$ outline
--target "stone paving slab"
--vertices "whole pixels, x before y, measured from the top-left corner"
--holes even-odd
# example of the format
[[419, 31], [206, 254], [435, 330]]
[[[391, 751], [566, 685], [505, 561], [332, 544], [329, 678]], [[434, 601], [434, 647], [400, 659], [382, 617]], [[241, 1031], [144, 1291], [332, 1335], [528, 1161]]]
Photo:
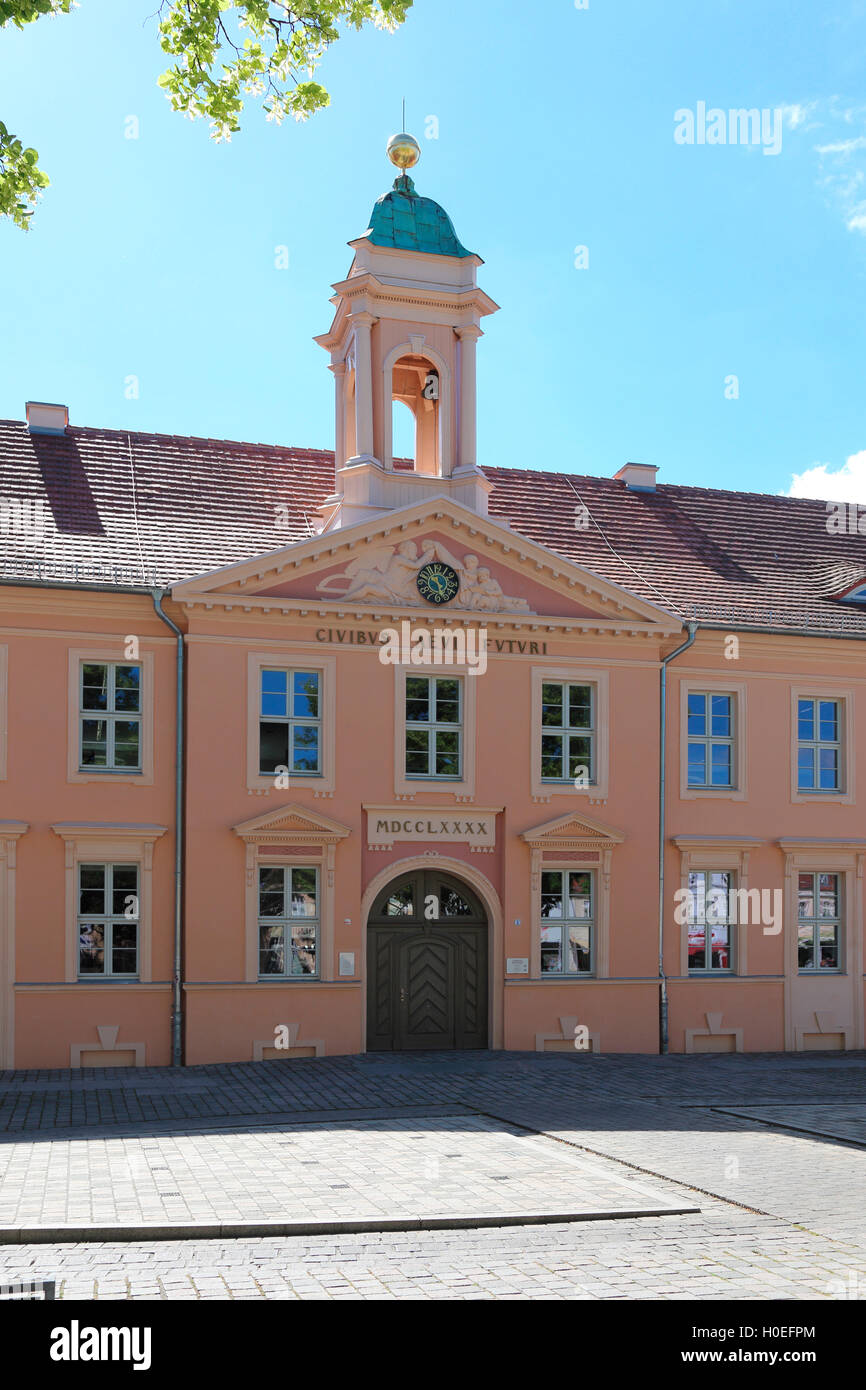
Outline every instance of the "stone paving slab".
[[520, 1227], [511, 1229], [384, 1233], [324, 1238], [189, 1241], [23, 1246], [0, 1246], [0, 1282], [39, 1278], [56, 1280], [58, 1300], [335, 1300], [477, 1300], [481, 1299], [584, 1300], [636, 1299], [737, 1301], [745, 1299], [828, 1300], [866, 1299], [866, 1268], [855, 1252], [771, 1218], [729, 1209], [725, 1203], [708, 1201], [699, 1216]]
[[[198, 1068], [0, 1074], [0, 1169], [16, 1144], [82, 1155], [80, 1140], [104, 1146], [139, 1142], [153, 1188], [165, 1177], [150, 1145], [222, 1135], [225, 1140], [251, 1130], [289, 1138], [318, 1124], [322, 1138], [362, 1121], [401, 1120], [421, 1138], [406, 1142], [422, 1153], [431, 1119], [481, 1117], [494, 1127], [554, 1136], [542, 1142], [545, 1170], [533, 1183], [537, 1201], [548, 1196], [551, 1147], [598, 1166], [628, 1190], [644, 1185], [672, 1206], [699, 1203], [700, 1214], [647, 1216], [609, 1220], [536, 1224], [473, 1230], [475, 1222], [427, 1231], [412, 1217], [403, 1230], [365, 1232], [230, 1238], [224, 1225], [218, 1238], [158, 1241], [152, 1237], [118, 1244], [117, 1232], [83, 1223], [90, 1240], [58, 1245], [49, 1227], [41, 1226], [38, 1243], [0, 1245], [0, 1281], [55, 1277], [63, 1299], [717, 1299], [866, 1299], [866, 1148], [855, 1137], [866, 1090], [866, 1054], [661, 1057], [481, 1053], [333, 1058]], [[90, 1169], [67, 1169], [73, 1189]], [[503, 1221], [523, 1219], [488, 1209], [483, 1215]], [[269, 1191], [281, 1171], [265, 1174]]]
[[530, 1101], [541, 1090], [547, 1099], [602, 1104], [639, 1098], [645, 1103], [738, 1105], [745, 1102], [813, 1100], [819, 1092], [825, 1100], [863, 1099], [866, 1076], [866, 1054], [720, 1054], [655, 1056], [477, 1051], [449, 1053], [383, 1054], [184, 1068], [0, 1072], [0, 1131], [47, 1130], [85, 1125], [270, 1114], [281, 1111], [461, 1103], [486, 1111], [505, 1099]]
[[725, 1113], [759, 1121], [785, 1129], [802, 1131], [814, 1135], [866, 1146], [866, 1105], [851, 1102], [840, 1104], [810, 1104], [803, 1101], [792, 1106], [773, 1102], [737, 1107], [717, 1107]]
[[0, 1239], [8, 1242], [42, 1239], [45, 1232], [70, 1240], [139, 1238], [145, 1235], [252, 1235], [271, 1229], [276, 1234], [470, 1224], [475, 1225], [629, 1217], [700, 1210], [692, 1201], [673, 1201], [662, 1192], [568, 1146], [484, 1116], [439, 1114], [357, 1120], [168, 1133], [9, 1141], [0, 1146]]

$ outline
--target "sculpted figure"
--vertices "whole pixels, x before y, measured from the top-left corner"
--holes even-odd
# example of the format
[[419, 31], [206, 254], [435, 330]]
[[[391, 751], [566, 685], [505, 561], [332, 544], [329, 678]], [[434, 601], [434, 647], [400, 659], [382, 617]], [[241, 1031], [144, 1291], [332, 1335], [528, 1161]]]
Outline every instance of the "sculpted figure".
[[326, 577], [317, 587], [317, 592], [337, 594], [342, 598], [353, 601], [398, 599], [406, 602], [413, 597], [415, 576], [420, 564], [415, 541], [406, 540], [397, 547], [380, 547], [350, 562], [341, 574]]
[[488, 568], [481, 565], [477, 554], [468, 553], [461, 562], [438, 540], [427, 538], [421, 541], [421, 551], [414, 540], [405, 540], [397, 545], [376, 547], [348, 563], [342, 573], [326, 577], [317, 586], [317, 592], [337, 596], [347, 601], [364, 602], [394, 601], [406, 605], [418, 605], [421, 601], [416, 588], [417, 573], [423, 565], [434, 560], [450, 565], [460, 576], [459, 605], [466, 609], [482, 612], [531, 611], [526, 600], [505, 595]]
[[342, 573], [328, 576], [317, 585], [317, 592], [347, 596], [351, 593], [355, 595], [361, 590], [381, 586], [385, 570], [393, 553], [393, 546], [375, 548], [350, 562]]
[[531, 612], [526, 599], [506, 596], [497, 580], [492, 577], [489, 568], [480, 565], [479, 558], [476, 554], [466, 554], [463, 561], [460, 596], [463, 606], [471, 610], [490, 612], [512, 611]]

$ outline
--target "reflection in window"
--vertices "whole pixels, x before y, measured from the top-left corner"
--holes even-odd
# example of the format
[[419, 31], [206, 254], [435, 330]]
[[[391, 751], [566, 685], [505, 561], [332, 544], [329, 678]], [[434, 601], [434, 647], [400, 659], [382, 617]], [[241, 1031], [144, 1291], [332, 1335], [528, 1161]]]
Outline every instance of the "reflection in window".
[[320, 672], [263, 668], [261, 672], [259, 720], [260, 742], [259, 775], [273, 775], [279, 767], [287, 767], [290, 773], [316, 775], [321, 773], [321, 745]]
[[799, 699], [798, 705], [797, 785], [799, 791], [837, 791], [841, 789], [841, 729], [840, 702], [834, 700], [812, 699]]
[[687, 702], [688, 742], [687, 746], [688, 768], [688, 787], [733, 787], [733, 697], [728, 694], [714, 694], [689, 692]]
[[138, 972], [138, 938], [139, 904], [138, 865], [104, 864], [83, 864], [79, 866], [78, 915], [79, 977], [136, 977]]
[[593, 874], [588, 872], [558, 870], [541, 872], [541, 973], [566, 975], [589, 974], [592, 969], [594, 907]]
[[315, 976], [317, 972], [317, 953], [319, 922], [318, 870], [313, 867], [259, 866], [259, 976]]
[[688, 917], [688, 955], [690, 971], [718, 970], [727, 971], [732, 968], [731, 927], [731, 894], [732, 874], [722, 872], [700, 871], [690, 873], [688, 879], [689, 892]]
[[392, 891], [386, 903], [384, 915], [397, 917], [414, 915], [414, 896], [412, 884], [408, 884], [399, 887]]
[[461, 752], [462, 730], [461, 726], [462, 684], [459, 678], [419, 677], [407, 676], [405, 696], [405, 741], [406, 776], [435, 779], [459, 779], [461, 775]]
[[456, 890], [442, 883], [439, 887], [439, 911], [441, 917], [471, 917], [473, 913], [472, 909]]
[[132, 664], [83, 662], [80, 669], [79, 708], [79, 765], [81, 769], [136, 772], [141, 770], [141, 666]]
[[800, 971], [838, 970], [840, 966], [841, 911], [839, 875], [830, 873], [799, 873], [798, 878], [798, 964]]
[[541, 775], [543, 781], [573, 782], [578, 776], [589, 785], [595, 781], [595, 748], [594, 689], [591, 685], [549, 682], [544, 682], [542, 689]]

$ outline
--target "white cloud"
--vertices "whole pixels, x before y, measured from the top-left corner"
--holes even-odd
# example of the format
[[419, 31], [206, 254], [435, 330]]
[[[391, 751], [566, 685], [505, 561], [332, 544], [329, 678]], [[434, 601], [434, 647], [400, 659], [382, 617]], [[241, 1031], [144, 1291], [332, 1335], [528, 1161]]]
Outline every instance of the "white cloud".
[[805, 124], [811, 114], [817, 108], [818, 102], [810, 102], [808, 103], [783, 104], [778, 108], [781, 112], [783, 120], [789, 129], [794, 130]]
[[866, 148], [866, 136], [860, 136], [851, 139], [816, 147], [817, 152], [821, 155], [833, 154], [848, 155], [860, 149]]
[[866, 449], [850, 456], [842, 467], [834, 472], [830, 464], [817, 464], [801, 473], [792, 475], [791, 485], [784, 495], [793, 497], [866, 504]]
[[[845, 102], [836, 95], [827, 98], [801, 103], [782, 104], [781, 109], [786, 126], [793, 132], [803, 133], [820, 129], [824, 135], [823, 143], [813, 146], [819, 162], [817, 183], [831, 204], [839, 208], [847, 230], [866, 236], [866, 205], [862, 200], [866, 166], [866, 107]], [[849, 134], [852, 127], [864, 132]]]

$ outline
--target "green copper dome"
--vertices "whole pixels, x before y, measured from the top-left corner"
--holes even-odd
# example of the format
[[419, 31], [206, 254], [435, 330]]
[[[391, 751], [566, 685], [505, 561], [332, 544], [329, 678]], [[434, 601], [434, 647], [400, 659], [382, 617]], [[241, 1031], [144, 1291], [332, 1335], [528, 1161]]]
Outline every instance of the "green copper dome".
[[455, 257], [465, 257], [472, 254], [459, 242], [450, 219], [442, 207], [432, 200], [418, 195], [411, 178], [405, 173], [395, 180], [392, 190], [378, 199], [372, 212], [369, 227], [363, 235], [375, 245]]

